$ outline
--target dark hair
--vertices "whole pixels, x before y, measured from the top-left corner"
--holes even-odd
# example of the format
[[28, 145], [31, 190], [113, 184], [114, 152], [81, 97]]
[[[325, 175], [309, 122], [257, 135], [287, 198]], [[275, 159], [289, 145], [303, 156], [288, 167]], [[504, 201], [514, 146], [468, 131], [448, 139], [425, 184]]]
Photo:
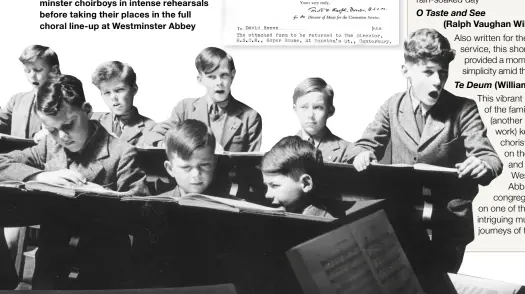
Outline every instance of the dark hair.
[[33, 110], [41, 112], [47, 115], [54, 116], [59, 112], [63, 104], [64, 103], [81, 108], [86, 101], [82, 85], [82, 82], [75, 77], [70, 75], [59, 75], [47, 81], [38, 89], [36, 102]]
[[404, 57], [406, 62], [414, 63], [418, 63], [421, 61], [430, 61], [449, 66], [448, 65], [455, 57], [455, 50], [451, 48], [448, 39], [436, 30], [427, 28], [423, 28], [412, 32], [404, 42]]
[[333, 104], [334, 92], [332, 88], [326, 81], [321, 78], [317, 77], [309, 78], [304, 80], [295, 88], [293, 96], [293, 103], [296, 105], [297, 99], [309, 93], [314, 92], [319, 92], [324, 94], [326, 99], [327, 105], [328, 107], [333, 108]]
[[214, 135], [204, 123], [200, 121], [192, 119], [188, 119], [179, 122], [171, 129], [166, 133], [164, 140], [167, 156], [170, 161], [172, 159], [173, 153], [184, 160], [189, 160], [195, 150], [207, 147], [208, 146], [215, 150], [216, 141]]
[[199, 73], [207, 74], [214, 71], [219, 67], [222, 60], [226, 58], [228, 62], [228, 66], [230, 71], [236, 70], [233, 59], [228, 53], [223, 50], [219, 48], [213, 47], [209, 47], [202, 50], [196, 58], [195, 65]]
[[53, 50], [48, 47], [40, 45], [30, 45], [24, 49], [22, 53], [19, 58], [19, 59], [23, 64], [35, 62], [38, 59], [42, 59], [48, 66], [52, 67], [56, 65], [59, 73], [60, 73], [59, 64], [59, 60], [57, 54]]
[[131, 66], [125, 63], [118, 61], [109, 61], [99, 65], [95, 70], [92, 76], [92, 82], [95, 86], [99, 87], [101, 82], [110, 80], [116, 77], [120, 78], [124, 82], [131, 87], [136, 86], [136, 74]]
[[322, 154], [321, 151], [314, 147], [313, 145], [297, 136], [288, 136], [283, 138], [276, 144], [263, 156], [261, 164], [261, 172], [272, 174], [272, 173], [281, 174], [290, 177], [295, 180], [298, 181], [303, 174], [308, 174], [315, 180], [323, 164]]

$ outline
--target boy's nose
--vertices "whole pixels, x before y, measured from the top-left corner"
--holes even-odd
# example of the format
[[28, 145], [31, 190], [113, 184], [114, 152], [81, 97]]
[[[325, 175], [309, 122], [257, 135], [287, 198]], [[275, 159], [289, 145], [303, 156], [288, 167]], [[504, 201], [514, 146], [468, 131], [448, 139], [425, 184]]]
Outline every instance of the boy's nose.
[[308, 108], [306, 111], [308, 117], [312, 118], [314, 117], [314, 113], [313, 108]]
[[190, 175], [194, 178], [199, 177], [201, 173], [200, 169], [198, 168], [194, 168], [190, 171]]
[[68, 138], [68, 134], [65, 132], [61, 130], [60, 130], [58, 135], [61, 140], [66, 140]]
[[431, 76], [432, 82], [434, 86], [439, 86], [441, 83], [441, 78], [440, 76], [437, 72], [435, 73]]

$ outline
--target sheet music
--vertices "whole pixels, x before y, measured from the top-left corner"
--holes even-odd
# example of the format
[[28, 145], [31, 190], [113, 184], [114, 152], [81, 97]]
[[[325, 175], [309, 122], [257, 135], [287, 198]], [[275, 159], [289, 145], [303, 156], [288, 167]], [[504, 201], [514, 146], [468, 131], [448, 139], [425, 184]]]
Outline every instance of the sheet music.
[[351, 228], [356, 240], [368, 257], [380, 283], [392, 294], [397, 293], [401, 294], [414, 293], [424, 293], [398, 241], [394, 231], [390, 224], [384, 211], [379, 211], [367, 217], [360, 219], [353, 223]]
[[513, 294], [517, 293], [521, 289], [521, 285], [485, 279], [482, 278], [463, 275], [453, 274], [449, 273], [449, 276], [458, 294]]
[[[319, 237], [297, 246], [287, 253], [296, 273], [303, 286], [304, 293], [345, 293], [349, 294], [376, 293], [392, 294], [399, 293], [424, 293], [390, 225], [384, 211], [378, 211], [357, 221], [343, 226]], [[310, 285], [315, 285], [317, 289], [313, 289]], [[305, 268], [308, 274], [303, 274]]]

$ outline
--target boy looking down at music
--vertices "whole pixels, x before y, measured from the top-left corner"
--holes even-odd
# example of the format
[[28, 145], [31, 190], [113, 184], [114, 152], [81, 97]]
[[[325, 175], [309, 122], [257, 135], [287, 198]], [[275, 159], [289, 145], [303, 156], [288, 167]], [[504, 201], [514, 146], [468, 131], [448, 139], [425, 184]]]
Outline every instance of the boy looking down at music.
[[205, 194], [213, 180], [217, 160], [214, 152], [216, 143], [214, 135], [204, 123], [193, 119], [189, 119], [177, 123], [166, 135], [164, 139], [164, 145], [166, 150], [167, 158], [164, 165], [169, 175], [174, 178], [177, 183], [177, 187], [173, 190], [167, 193], [173, 197], [180, 197], [190, 193], [200, 193]]
[[[147, 194], [144, 184], [145, 174], [139, 169], [135, 160], [136, 151], [134, 147], [113, 137], [97, 122], [88, 120], [92, 108], [85, 100], [82, 84], [76, 77], [64, 75], [48, 81], [38, 89], [34, 110], [49, 133], [38, 145], [21, 151], [16, 151], [0, 155], [0, 181], [10, 180], [23, 181], [34, 180], [51, 184], [70, 186], [76, 186], [92, 183], [117, 191], [137, 195]], [[127, 230], [116, 229], [97, 219], [101, 218], [116, 219], [104, 206], [91, 209], [72, 202], [66, 209], [53, 209], [53, 214], [47, 211], [43, 213], [33, 281], [33, 289], [102, 289], [123, 287], [124, 281], [127, 277], [126, 272], [129, 267], [130, 241]]]

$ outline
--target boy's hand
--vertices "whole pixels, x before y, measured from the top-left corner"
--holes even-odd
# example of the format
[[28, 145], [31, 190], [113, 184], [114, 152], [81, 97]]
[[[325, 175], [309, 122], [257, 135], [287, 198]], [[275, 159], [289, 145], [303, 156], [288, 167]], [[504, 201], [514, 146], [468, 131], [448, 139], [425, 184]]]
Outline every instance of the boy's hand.
[[490, 166], [485, 162], [476, 157], [472, 156], [467, 158], [464, 162], [455, 164], [455, 166], [458, 170], [459, 178], [465, 177], [475, 179], [480, 179], [488, 173]]
[[354, 158], [353, 164], [357, 171], [359, 172], [367, 169], [370, 164], [373, 163], [377, 162], [377, 159], [373, 153], [374, 152], [369, 151], [365, 151], [360, 153]]
[[83, 185], [87, 183], [86, 178], [78, 172], [71, 170], [67, 169], [63, 169], [58, 171], [44, 172], [40, 173], [30, 178], [29, 180], [34, 180], [47, 183], [66, 186], [79, 185]]
[[39, 143], [41, 140], [45, 139], [46, 135], [47, 135], [50, 133], [46, 130], [48, 129], [41, 129], [41, 130], [34, 134], [33, 139], [35, 143]]

